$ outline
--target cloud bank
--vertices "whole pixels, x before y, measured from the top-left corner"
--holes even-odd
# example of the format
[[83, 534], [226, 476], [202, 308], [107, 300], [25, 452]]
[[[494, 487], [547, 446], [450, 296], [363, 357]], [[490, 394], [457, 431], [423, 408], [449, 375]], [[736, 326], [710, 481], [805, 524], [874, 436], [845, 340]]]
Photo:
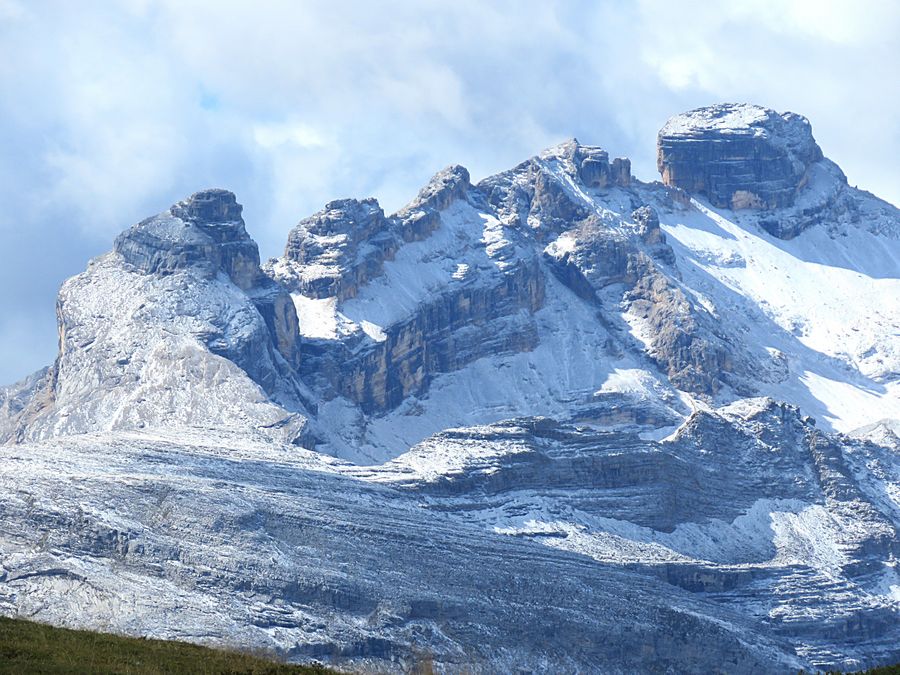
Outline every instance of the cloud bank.
[[231, 188], [245, 206], [245, 218], [265, 257], [278, 254], [292, 225], [333, 198], [377, 196], [388, 211], [400, 207], [435, 171], [452, 162], [467, 166], [475, 179], [509, 167], [553, 143], [573, 136], [632, 158], [635, 176], [655, 179], [655, 134], [669, 115], [718, 101], [747, 101], [806, 114], [825, 153], [840, 164], [852, 182], [900, 204], [900, 100], [895, 71], [900, 59], [900, 4], [890, 1], [737, 0], [728, 3], [652, 0], [623, 2], [317, 2], [226, 3], [195, 0], [132, 0], [116, 4], [0, 0], [0, 199], [0, 382], [12, 382], [54, 359], [56, 344], [53, 301], [60, 281], [82, 269], [88, 258], [109, 249], [115, 233], [200, 188], [215, 186]]

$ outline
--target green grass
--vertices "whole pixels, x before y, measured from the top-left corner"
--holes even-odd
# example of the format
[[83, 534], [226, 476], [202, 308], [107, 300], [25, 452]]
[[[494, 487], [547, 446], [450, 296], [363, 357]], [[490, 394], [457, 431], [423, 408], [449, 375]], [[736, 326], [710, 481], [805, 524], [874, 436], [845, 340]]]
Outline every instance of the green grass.
[[[154, 675], [187, 673], [201, 675], [335, 675], [336, 671], [324, 668], [284, 664], [266, 657], [246, 653], [213, 649], [182, 642], [123, 637], [104, 633], [58, 628], [30, 621], [0, 617], [0, 675], [60, 674], [121, 675]], [[849, 675], [900, 675], [900, 665], [893, 665]], [[433, 673], [430, 662], [427, 658], [415, 666], [414, 673]]]
[[186, 673], [210, 675], [216, 674], [293, 675], [322, 675], [335, 672], [324, 668], [282, 664], [268, 658], [244, 653], [212, 649], [181, 642], [130, 638], [95, 632], [63, 629], [28, 621], [0, 617], [0, 674], [99, 674], [138, 675]]
[[866, 671], [860, 671], [857, 673], [851, 673], [846, 675], [900, 675], [900, 664], [887, 666], [879, 667]]
[[[900, 664], [877, 667], [869, 670], [861, 671], [827, 671], [824, 673], [819, 672], [819, 675], [900, 675]], [[806, 671], [800, 671], [797, 675], [814, 675]]]

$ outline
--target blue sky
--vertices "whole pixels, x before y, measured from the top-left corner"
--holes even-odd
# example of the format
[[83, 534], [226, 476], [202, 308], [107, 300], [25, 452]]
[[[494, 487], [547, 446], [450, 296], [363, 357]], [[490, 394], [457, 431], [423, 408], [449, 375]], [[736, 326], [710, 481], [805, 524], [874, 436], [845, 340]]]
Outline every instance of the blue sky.
[[506, 168], [572, 135], [632, 159], [635, 176], [655, 180], [655, 135], [668, 116], [718, 101], [747, 101], [807, 115], [823, 151], [842, 166], [851, 182], [900, 204], [900, 96], [896, 70], [900, 60], [900, 3], [885, 1], [765, 0], [714, 3], [664, 0], [597, 2], [501, 1], [405, 2], [124, 0], [120, 2], [0, 0], [0, 290], [0, 383], [11, 382], [52, 361], [56, 347], [54, 299], [60, 282], [83, 269], [89, 258], [108, 250], [117, 232], [203, 187], [229, 187], [244, 205], [247, 225], [265, 257], [277, 255], [294, 223], [333, 198], [377, 196], [388, 211], [400, 207], [435, 171], [452, 162], [467, 166], [475, 179]]

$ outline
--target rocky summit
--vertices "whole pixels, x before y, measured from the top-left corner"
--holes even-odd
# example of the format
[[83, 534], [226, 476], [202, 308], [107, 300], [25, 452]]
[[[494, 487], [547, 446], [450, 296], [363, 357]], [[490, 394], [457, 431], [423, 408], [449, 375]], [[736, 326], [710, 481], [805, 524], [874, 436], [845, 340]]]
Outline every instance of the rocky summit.
[[57, 303], [60, 350], [54, 363], [0, 393], [0, 612], [71, 626], [276, 652], [292, 662], [320, 661], [353, 671], [408, 672], [427, 662], [440, 672], [768, 672], [862, 668], [900, 661], [900, 342], [900, 210], [849, 183], [818, 146], [805, 117], [745, 104], [721, 104], [684, 113], [667, 121], [656, 140], [662, 183], [634, 177], [629, 160], [572, 139], [478, 182], [460, 165], [441, 170], [402, 210], [387, 214], [375, 199], [339, 199], [287, 228], [284, 255], [262, 263], [232, 192], [206, 189], [125, 230], [106, 253], [62, 286]]
[[714, 207], [738, 209], [747, 208], [769, 209], [792, 206], [799, 188], [808, 180], [808, 171], [811, 164], [822, 159], [822, 152], [814, 140], [808, 119], [793, 113], [780, 114], [758, 106], [725, 104], [688, 112], [670, 119], [658, 134], [658, 166], [664, 183], [706, 196]]

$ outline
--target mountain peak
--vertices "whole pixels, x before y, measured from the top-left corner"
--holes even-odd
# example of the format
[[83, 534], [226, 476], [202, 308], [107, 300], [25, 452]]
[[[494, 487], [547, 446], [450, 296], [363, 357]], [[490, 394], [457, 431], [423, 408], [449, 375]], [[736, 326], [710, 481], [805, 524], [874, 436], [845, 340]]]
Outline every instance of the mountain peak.
[[688, 111], [668, 120], [658, 134], [658, 168], [666, 185], [682, 188], [688, 192], [705, 195], [714, 206], [721, 208], [743, 208], [772, 209], [792, 206], [798, 193], [807, 182], [809, 166], [823, 158], [821, 150], [813, 138], [810, 123], [805, 117], [791, 112], [779, 113], [761, 106], [749, 104], [723, 103]]
[[600, 146], [582, 144], [578, 139], [574, 137], [540, 152], [539, 158], [543, 160], [562, 160], [571, 165], [569, 170], [573, 179], [579, 180], [586, 188], [603, 188], [613, 185], [628, 187], [631, 182], [631, 160], [625, 157], [617, 157], [610, 160], [609, 152]]
[[234, 193], [224, 189], [212, 188], [197, 192], [173, 206], [171, 210], [176, 215], [184, 220], [212, 223], [223, 223], [240, 221], [243, 207], [237, 201]]
[[434, 175], [430, 180], [419, 192], [415, 199], [397, 214], [402, 217], [406, 216], [413, 212], [423, 210], [444, 209], [455, 199], [464, 199], [470, 185], [470, 175], [467, 169], [459, 164], [448, 166]]

